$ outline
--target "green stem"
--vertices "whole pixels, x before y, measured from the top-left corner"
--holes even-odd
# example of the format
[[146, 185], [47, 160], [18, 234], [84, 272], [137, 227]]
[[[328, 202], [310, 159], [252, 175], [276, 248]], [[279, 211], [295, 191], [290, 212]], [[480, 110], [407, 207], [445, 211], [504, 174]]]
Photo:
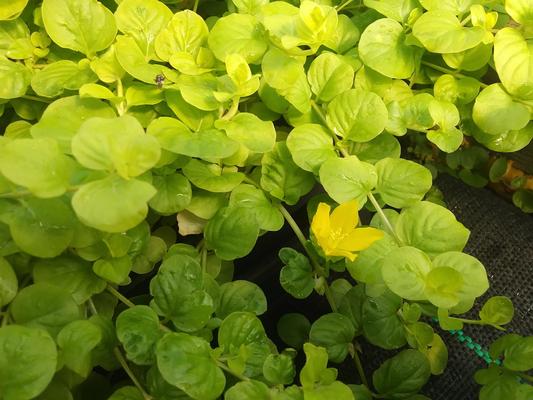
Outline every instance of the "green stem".
[[[125, 100], [124, 99], [119, 103], [117, 103], [116, 108], [119, 115], [120, 116], [124, 115], [127, 110], [127, 105]], [[124, 88], [121, 79], [117, 79], [117, 97], [124, 98]]]
[[193, 12], [195, 12], [196, 13], [198, 8], [199, 2], [199, 0], [195, 0], [193, 7]]
[[368, 388], [370, 388], [361, 361], [359, 357], [358, 352], [356, 349], [352, 349], [354, 350], [350, 351], [352, 358], [353, 358], [356, 369], [357, 370], [363, 384]]
[[348, 0], [346, 1], [342, 4], [336, 7], [335, 7], [337, 12], [339, 12], [345, 8], [347, 6], [353, 2], [355, 0]]
[[368, 193], [368, 197], [372, 204], [376, 210], [382, 221], [385, 225], [397, 243], [401, 246], [402, 244], [401, 240], [399, 238], [395, 232], [393, 227], [389, 220], [383, 211], [379, 204], [377, 200], [372, 193]]
[[324, 284], [324, 292], [327, 300], [333, 312], [336, 313], [338, 310], [338, 308], [330, 288], [329, 284], [325, 281]]
[[92, 300], [92, 298], [89, 298], [87, 302], [88, 303], [89, 309], [93, 315], [97, 315], [98, 313], [98, 312], [94, 303]]
[[279, 208], [282, 214], [294, 232], [299, 241], [306, 252], [308, 253], [307, 248], [307, 240], [305, 236], [294, 219], [292, 217], [286, 208], [281, 204], [279, 204]]
[[321, 120], [328, 131], [333, 140], [335, 145], [343, 156], [345, 157], [349, 157], [350, 155], [345, 148], [341, 145], [337, 135], [334, 129], [330, 127], [324, 114], [319, 106], [313, 101], [311, 101], [311, 105], [313, 109], [318, 115]]
[[250, 378], [247, 377], [241, 374], [239, 374], [232, 370], [225, 364], [222, 362], [218, 360], [217, 359], [217, 363], [218, 367], [219, 367], [230, 374], [242, 381], [250, 381]]
[[2, 320], [0, 327], [4, 327], [7, 326], [9, 319], [9, 311], [7, 310], [1, 315], [3, 315]]
[[111, 286], [109, 284], [106, 288], [108, 291], [120, 301], [128, 307], [131, 308], [135, 307], [135, 304], [128, 299], [124, 296], [117, 290]]
[[153, 399], [144, 389], [137, 378], [129, 367], [124, 357], [120, 351], [116, 346], [113, 350], [115, 356], [126, 373], [129, 377], [133, 383], [141, 393], [144, 399], [145, 400], [151, 400]]
[[[422, 61], [421, 64], [433, 69], [437, 71], [452, 75], [459, 78], [467, 78], [469, 77], [463, 74], [444, 67], [442, 67], [438, 65], [424, 61]], [[488, 87], [488, 85], [484, 83], [480, 82], [480, 87], [484, 88]]]

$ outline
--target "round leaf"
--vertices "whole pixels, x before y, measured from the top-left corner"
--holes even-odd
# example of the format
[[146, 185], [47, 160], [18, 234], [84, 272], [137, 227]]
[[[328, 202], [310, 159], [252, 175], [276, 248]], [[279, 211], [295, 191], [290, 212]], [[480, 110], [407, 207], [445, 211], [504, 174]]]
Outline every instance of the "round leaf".
[[315, 284], [313, 269], [307, 257], [290, 248], [282, 248], [279, 252], [279, 256], [285, 265], [280, 272], [280, 282], [282, 287], [295, 298], [302, 299], [307, 298], [313, 291]]
[[152, 185], [137, 179], [125, 180], [117, 176], [108, 176], [110, 177], [83, 185], [74, 195], [72, 199], [72, 205], [78, 217], [84, 224], [106, 232], [123, 232], [134, 227], [144, 220], [148, 212], [147, 202], [155, 195], [156, 191]]
[[0, 257], [0, 308], [10, 303], [17, 293], [18, 289], [18, 282], [17, 277], [10, 263], [2, 257]]
[[410, 78], [414, 73], [416, 62], [416, 48], [405, 44], [405, 34], [402, 26], [400, 23], [388, 18], [384, 18], [376, 21], [369, 25], [362, 33], [359, 45], [359, 53], [364, 64], [376, 71], [390, 78], [403, 79]]
[[31, 80], [31, 74], [29, 69], [22, 64], [8, 60], [3, 57], [0, 60], [0, 80], [5, 83], [0, 87], [0, 99], [14, 99], [23, 96], [26, 92]]
[[514, 307], [510, 299], [504, 296], [495, 296], [490, 298], [489, 298], [483, 306], [479, 313], [481, 320], [486, 323], [494, 325], [504, 325], [510, 322], [514, 315]]
[[469, 231], [460, 223], [455, 218], [452, 212], [441, 206], [427, 201], [423, 201], [403, 210], [396, 224], [395, 230], [401, 240], [405, 243], [418, 248], [427, 253], [430, 257], [434, 257], [441, 253], [449, 251], [461, 251], [465, 246], [469, 236]]
[[405, 246], [392, 250], [386, 257], [382, 266], [382, 273], [383, 279], [387, 285], [393, 292], [402, 297], [409, 300], [425, 300], [426, 275], [428, 274], [431, 268], [431, 262], [428, 256], [418, 249], [414, 247]]
[[239, 113], [229, 121], [223, 120], [218, 120], [214, 125], [219, 129], [223, 129], [229, 138], [243, 145], [252, 152], [263, 153], [271, 151], [274, 147], [276, 140], [276, 132], [273, 123], [269, 121], [263, 121], [253, 114], [249, 113]]
[[331, 136], [328, 133], [322, 125], [316, 124], [302, 124], [293, 129], [287, 138], [287, 146], [295, 163], [304, 170], [318, 174], [320, 168], [323, 163], [328, 160], [337, 157]]
[[428, 300], [433, 304], [440, 308], [451, 308], [458, 304], [460, 300], [459, 296], [459, 292], [463, 284], [463, 276], [456, 270], [449, 267], [437, 267], [432, 269], [429, 272], [426, 277], [426, 282], [425, 293]]
[[255, 283], [243, 280], [236, 280], [234, 281], [225, 283], [220, 286], [220, 302], [216, 313], [219, 318], [225, 318], [234, 312], [238, 312], [242, 311], [251, 312], [256, 315], [260, 315], [266, 312], [267, 308], [267, 300], [265, 295], [261, 288], [255, 284]]
[[73, 321], [81, 319], [81, 312], [78, 306], [74, 301], [69, 292], [64, 289], [44, 283], [38, 283], [26, 287], [20, 291], [11, 304], [11, 313], [14, 320], [17, 324], [43, 329], [48, 331], [54, 338], [64, 326]]
[[31, 399], [43, 392], [53, 378], [56, 369], [57, 359], [57, 354], [55, 342], [46, 331], [15, 325], [0, 328], [0, 389], [4, 398], [9, 399]]
[[226, 381], [223, 371], [216, 365], [216, 361], [211, 357], [211, 349], [208, 343], [204, 340], [198, 337], [192, 336], [182, 333], [169, 333], [158, 342], [156, 350], [157, 364], [159, 370], [164, 379], [170, 384], [178, 387], [192, 397], [197, 399], [208, 400], [215, 400], [221, 395], [225, 387]]
[[338, 96], [329, 103], [327, 110], [327, 120], [337, 134], [347, 139], [357, 142], [366, 142], [371, 140], [384, 130], [388, 117], [388, 111], [383, 101], [377, 94], [360, 89], [351, 89]]
[[117, 30], [113, 14], [99, 2], [95, 0], [44, 0], [42, 6], [42, 16], [45, 26], [47, 32], [54, 42], [60, 46], [66, 48], [84, 53], [88, 56], [94, 56], [96, 52], [106, 49], [114, 40]]
[[353, 84], [354, 74], [353, 68], [348, 64], [339, 56], [332, 53], [323, 53], [314, 59], [309, 68], [307, 75], [308, 80], [311, 86], [311, 89], [316, 96], [317, 100], [321, 102], [328, 102], [332, 100], [338, 95], [351, 88]]
[[149, 201], [149, 204], [152, 209], [163, 215], [171, 215], [183, 210], [189, 205], [192, 197], [192, 192], [190, 183], [182, 174], [176, 174], [161, 176], [155, 176], [152, 183], [157, 191], [156, 195]]
[[398, 158], [386, 158], [375, 164], [378, 177], [376, 189], [386, 204], [396, 208], [402, 208], [412, 205], [423, 198], [432, 186], [432, 176], [430, 171], [426, 168], [414, 162]]
[[338, 313], [330, 313], [324, 315], [314, 322], [311, 328], [309, 335], [310, 341], [315, 344], [326, 348], [329, 360], [338, 363], [342, 362], [348, 354], [349, 346], [354, 338], [355, 334], [355, 329], [348, 317]]
[[377, 174], [374, 166], [368, 163], [360, 161], [356, 156], [351, 156], [347, 158], [333, 158], [328, 160], [323, 163], [319, 171], [320, 181], [324, 187], [329, 196], [338, 203], [341, 204], [356, 198], [359, 208], [362, 208], [366, 202], [366, 197], [376, 185], [377, 181]]

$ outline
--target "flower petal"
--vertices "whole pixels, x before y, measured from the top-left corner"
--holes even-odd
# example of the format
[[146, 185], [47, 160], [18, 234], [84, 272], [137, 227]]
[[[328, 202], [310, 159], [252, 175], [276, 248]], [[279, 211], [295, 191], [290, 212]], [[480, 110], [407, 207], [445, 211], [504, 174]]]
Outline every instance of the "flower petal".
[[380, 239], [384, 236], [384, 233], [380, 230], [370, 227], [366, 227], [364, 228], [358, 228], [354, 230], [340, 241], [340, 242], [336, 248], [348, 251], [360, 251], [365, 249], [369, 247], [376, 241]]
[[350, 261], [354, 261], [358, 255], [352, 252], [337, 248], [331, 248], [326, 252], [324, 253], [328, 256], [340, 256], [348, 258]]
[[358, 213], [358, 205], [356, 200], [351, 200], [336, 207], [331, 214], [330, 221], [332, 230], [336, 231], [340, 230], [342, 234], [346, 235], [350, 233], [357, 225], [359, 220]]
[[330, 219], [329, 214], [331, 209], [329, 205], [321, 202], [318, 206], [317, 210], [312, 220], [311, 226], [311, 230], [319, 242], [320, 245], [320, 239], [324, 238], [329, 237], [331, 229], [330, 226]]

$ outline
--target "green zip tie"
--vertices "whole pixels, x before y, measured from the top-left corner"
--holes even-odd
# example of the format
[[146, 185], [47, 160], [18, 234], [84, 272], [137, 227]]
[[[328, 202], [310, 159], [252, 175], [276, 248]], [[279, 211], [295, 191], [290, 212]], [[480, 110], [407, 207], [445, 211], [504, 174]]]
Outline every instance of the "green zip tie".
[[[469, 336], [464, 334], [464, 330], [449, 330], [448, 332], [452, 335], [456, 337], [458, 341], [464, 344], [469, 349], [474, 351], [475, 354], [489, 365], [493, 363], [497, 365], [501, 365], [501, 359], [493, 359], [490, 355], [489, 351], [476, 342]], [[433, 316], [432, 320], [438, 323], [438, 319]]]

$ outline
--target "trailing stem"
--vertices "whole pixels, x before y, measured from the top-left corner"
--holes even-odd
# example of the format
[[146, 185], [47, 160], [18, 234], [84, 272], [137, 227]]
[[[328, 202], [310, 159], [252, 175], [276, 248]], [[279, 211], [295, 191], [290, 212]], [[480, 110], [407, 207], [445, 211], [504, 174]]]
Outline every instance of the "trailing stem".
[[115, 356], [119, 362], [121, 366], [129, 377], [132, 382], [142, 394], [144, 400], [152, 400], [153, 398], [146, 392], [133, 372], [129, 367], [124, 357], [117, 346], [112, 350]]

